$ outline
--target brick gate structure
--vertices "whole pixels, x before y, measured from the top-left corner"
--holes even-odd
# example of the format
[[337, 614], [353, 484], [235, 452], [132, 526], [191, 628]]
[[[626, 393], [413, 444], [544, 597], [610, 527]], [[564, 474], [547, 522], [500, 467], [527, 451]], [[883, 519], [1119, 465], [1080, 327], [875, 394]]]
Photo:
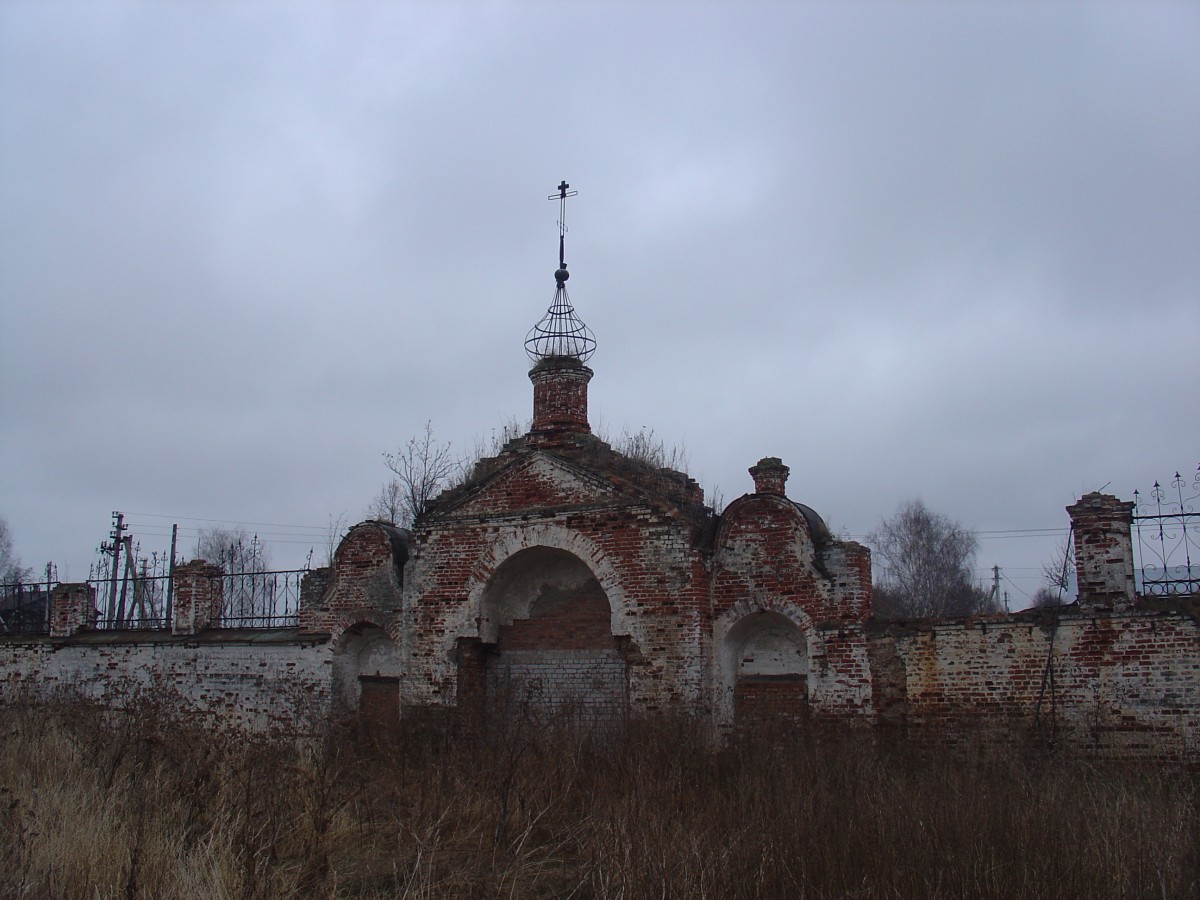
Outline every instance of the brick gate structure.
[[1145, 598], [1137, 596], [1130, 536], [1131, 503], [1092, 493], [1071, 507], [1080, 598], [1065, 608], [952, 620], [878, 622], [871, 617], [871, 560], [865, 546], [833, 537], [817, 512], [787, 496], [788, 468], [779, 457], [765, 457], [749, 468], [754, 488], [717, 513], [688, 475], [618, 452], [590, 432], [587, 401], [595, 339], [570, 306], [561, 246], [554, 303], [526, 340], [533, 391], [532, 428], [475, 466], [465, 481], [433, 499], [408, 530], [380, 520], [357, 524], [340, 542], [331, 567], [307, 574], [295, 625], [232, 629], [222, 619], [219, 571], [201, 560], [177, 567], [173, 615], [155, 631], [102, 630], [88, 585], [61, 585], [50, 594], [46, 634], [0, 635], [0, 699], [63, 686], [114, 699], [131, 684], [163, 684], [201, 712], [249, 729], [285, 729], [294, 722], [297, 697], [328, 717], [357, 712], [370, 728], [393, 729], [427, 718], [477, 718], [518, 705], [608, 728], [634, 717], [687, 715], [718, 736], [761, 725], [812, 728], [847, 722], [897, 734], [1065, 741], [1115, 755], [1200, 760], [1200, 611], [1195, 597]]
[[[534, 429], [478, 464], [467, 482], [439, 496], [408, 532], [386, 523], [366, 522], [352, 529], [337, 552], [332, 577], [320, 601], [301, 607], [301, 627], [337, 635], [373, 627], [392, 636], [402, 671], [397, 686], [401, 715], [434, 709], [479, 711], [487, 705], [517, 700], [602, 721], [671, 712], [712, 717], [724, 728], [740, 717], [792, 720], [869, 716], [871, 683], [864, 625], [870, 611], [870, 560], [864, 546], [834, 539], [816, 512], [785, 497], [787, 469], [777, 457], [764, 459], [751, 469], [756, 489], [718, 515], [703, 503], [703, 490], [688, 476], [621, 455], [589, 432], [586, 412], [588, 369], [577, 359], [534, 364]], [[353, 678], [341, 678], [342, 698], [354, 703]]]

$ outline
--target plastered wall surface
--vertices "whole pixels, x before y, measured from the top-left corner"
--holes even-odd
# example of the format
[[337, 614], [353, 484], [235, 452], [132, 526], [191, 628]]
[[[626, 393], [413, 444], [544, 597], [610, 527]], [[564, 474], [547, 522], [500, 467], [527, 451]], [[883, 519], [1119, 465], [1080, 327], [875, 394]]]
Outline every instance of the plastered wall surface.
[[120, 697], [135, 688], [167, 691], [197, 711], [212, 715], [224, 723], [256, 731], [293, 730], [299, 718], [329, 711], [331, 648], [325, 640], [299, 640], [294, 631], [191, 640], [155, 635], [91, 634], [65, 639], [0, 639], [0, 688], [7, 699], [67, 690], [93, 697]]

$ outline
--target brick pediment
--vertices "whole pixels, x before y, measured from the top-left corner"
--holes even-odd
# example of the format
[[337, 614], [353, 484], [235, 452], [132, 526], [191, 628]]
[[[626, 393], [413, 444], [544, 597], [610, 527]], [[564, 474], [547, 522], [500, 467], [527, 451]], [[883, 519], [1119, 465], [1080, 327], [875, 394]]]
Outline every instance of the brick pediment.
[[527, 511], [611, 504], [625, 499], [617, 486], [600, 474], [591, 471], [580, 465], [545, 452], [535, 451], [520, 458], [486, 478], [435, 510], [434, 516], [452, 518], [511, 515]]

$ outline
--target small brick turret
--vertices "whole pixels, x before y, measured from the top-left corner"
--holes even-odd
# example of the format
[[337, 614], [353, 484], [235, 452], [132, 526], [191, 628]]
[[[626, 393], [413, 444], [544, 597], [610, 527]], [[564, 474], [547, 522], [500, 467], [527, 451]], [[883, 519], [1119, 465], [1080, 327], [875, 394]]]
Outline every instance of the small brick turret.
[[786, 496], [785, 486], [790, 470], [779, 457], [768, 457], [759, 460], [757, 464], [748, 470], [754, 480], [755, 488], [755, 493], [774, 495], [782, 497]]
[[49, 602], [51, 607], [50, 622], [50, 634], [56, 637], [66, 637], [95, 627], [98, 614], [95, 605], [95, 590], [86, 583], [59, 584], [51, 593]]
[[1136, 598], [1131, 530], [1133, 503], [1120, 500], [1115, 496], [1093, 492], [1082, 496], [1077, 503], [1066, 508], [1073, 525], [1075, 561], [1079, 602], [1082, 607], [1120, 611], [1130, 609]]
[[533, 433], [548, 436], [563, 432], [590, 433], [588, 418], [587, 388], [594, 372], [579, 360], [571, 357], [556, 356], [540, 360], [528, 373], [534, 389]]
[[177, 566], [174, 574], [175, 598], [172, 614], [172, 633], [176, 635], [194, 635], [220, 624], [223, 604], [223, 588], [221, 577], [223, 571], [220, 566], [201, 560], [195, 560]]

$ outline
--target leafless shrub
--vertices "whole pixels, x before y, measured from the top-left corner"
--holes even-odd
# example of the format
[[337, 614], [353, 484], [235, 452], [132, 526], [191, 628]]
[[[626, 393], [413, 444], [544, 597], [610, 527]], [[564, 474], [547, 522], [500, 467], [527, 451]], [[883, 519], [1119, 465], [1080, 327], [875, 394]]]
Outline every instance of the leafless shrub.
[[324, 565], [333, 566], [336, 549], [347, 532], [347, 522], [346, 513], [335, 516], [329, 514], [323, 538], [324, 560]]
[[618, 735], [596, 736], [563, 716], [509, 713], [460, 730], [406, 726], [395, 741], [367, 749], [350, 729], [331, 728], [288, 736], [249, 738], [216, 730], [166, 693], [136, 695], [118, 714], [79, 698], [7, 704], [0, 740], [0, 895], [39, 897], [577, 897], [975, 897], [1055, 900], [1195, 896], [1200, 884], [1198, 789], [1185, 772], [1159, 766], [1105, 765], [1062, 756], [1042, 757], [901, 742], [884, 745], [863, 732], [745, 735], [719, 751], [711, 748], [701, 728], [687, 719], [632, 723]]
[[1062, 594], [1057, 590], [1053, 588], [1044, 586], [1037, 589], [1032, 598], [1032, 608], [1050, 608], [1059, 607], [1065, 605], [1065, 600]]
[[636, 431], [624, 430], [614, 444], [614, 450], [633, 460], [655, 469], [668, 469], [686, 473], [690, 462], [688, 452], [683, 445], [673, 445], [668, 447], [662, 439], [657, 437], [653, 429], [642, 428]]

